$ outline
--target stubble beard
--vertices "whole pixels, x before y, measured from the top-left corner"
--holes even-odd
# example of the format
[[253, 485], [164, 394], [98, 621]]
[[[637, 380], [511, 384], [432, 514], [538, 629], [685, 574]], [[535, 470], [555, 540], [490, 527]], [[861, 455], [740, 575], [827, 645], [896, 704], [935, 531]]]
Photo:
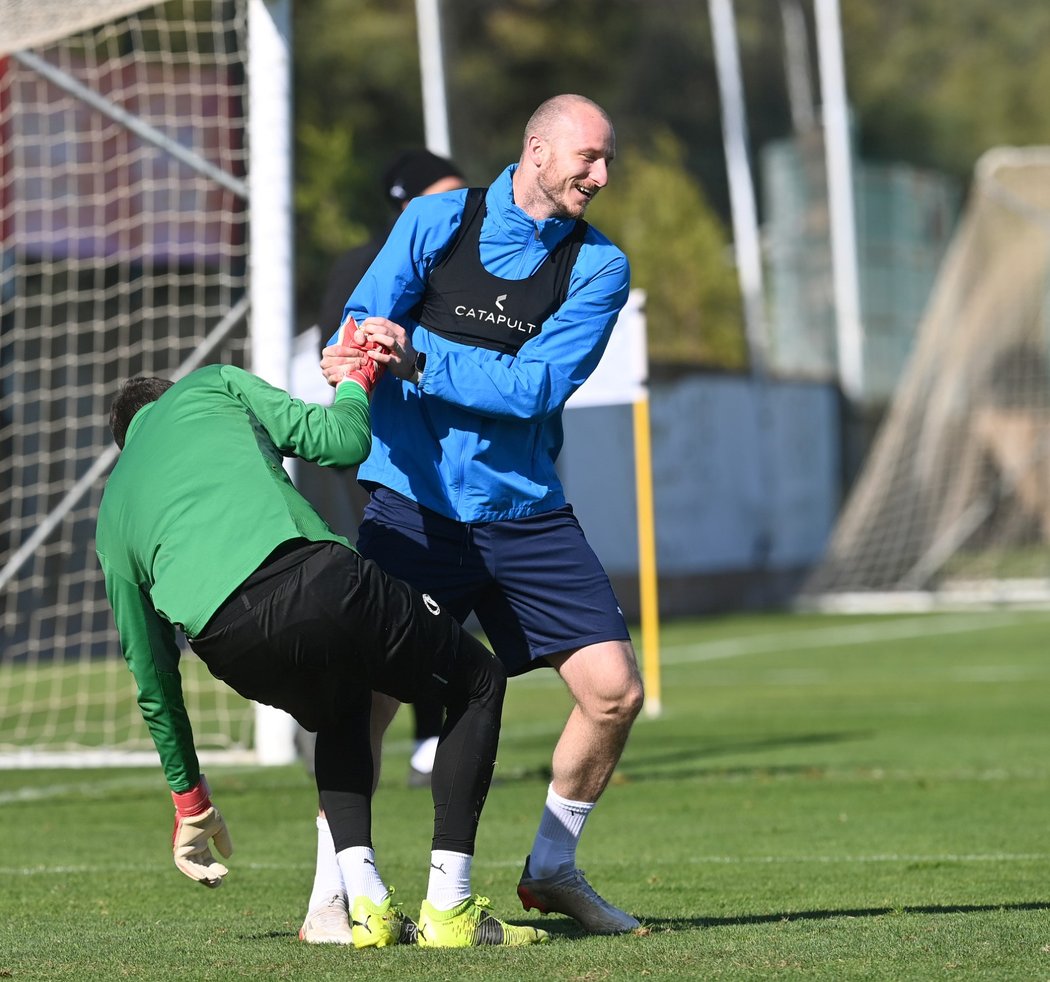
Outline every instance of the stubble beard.
[[567, 185], [552, 181], [545, 170], [541, 170], [537, 177], [537, 187], [550, 210], [550, 217], [565, 219], [577, 219], [582, 217], [588, 201], [574, 208], [566, 202], [566, 196], [573, 187], [573, 181]]

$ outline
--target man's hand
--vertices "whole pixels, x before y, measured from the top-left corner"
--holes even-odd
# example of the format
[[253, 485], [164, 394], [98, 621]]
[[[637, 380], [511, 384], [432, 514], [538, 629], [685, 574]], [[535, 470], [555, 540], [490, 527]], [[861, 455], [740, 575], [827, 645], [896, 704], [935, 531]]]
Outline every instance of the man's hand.
[[341, 327], [335, 344], [326, 347], [322, 353], [321, 369], [330, 385], [337, 386], [348, 380], [360, 385], [369, 396], [386, 369], [386, 365], [369, 354], [369, 351], [380, 351], [380, 346], [362, 333], [352, 315], [348, 317]]
[[358, 328], [358, 334], [377, 346], [377, 360], [384, 364], [394, 376], [404, 380], [409, 380], [414, 376], [417, 353], [410, 340], [408, 334], [402, 326], [386, 318], [380, 317], [367, 317]]
[[402, 326], [385, 317], [366, 317], [358, 325], [351, 319], [339, 329], [338, 343], [332, 344], [321, 352], [321, 371], [330, 385], [337, 385], [351, 373], [364, 367], [366, 358], [376, 364], [380, 372], [387, 369], [398, 378], [411, 379], [416, 373], [416, 351]]
[[218, 888], [229, 869], [214, 859], [209, 848], [209, 841], [213, 840], [222, 857], [229, 857], [234, 850], [222, 815], [211, 802], [208, 784], [202, 774], [199, 784], [185, 793], [171, 792], [176, 811], [173, 835], [174, 863], [183, 874], [209, 888]]

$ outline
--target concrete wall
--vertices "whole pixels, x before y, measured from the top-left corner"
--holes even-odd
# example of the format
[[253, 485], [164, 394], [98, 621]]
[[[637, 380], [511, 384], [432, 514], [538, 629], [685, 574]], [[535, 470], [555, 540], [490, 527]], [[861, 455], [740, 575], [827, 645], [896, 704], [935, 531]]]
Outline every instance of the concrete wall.
[[[649, 387], [656, 544], [661, 614], [675, 616], [731, 609], [777, 606], [786, 602], [823, 552], [839, 506], [841, 489], [839, 406], [836, 389], [824, 383], [772, 381], [761, 384], [744, 377], [693, 375]], [[571, 408], [565, 412], [565, 445], [559, 464], [566, 492], [591, 542], [612, 577], [624, 610], [632, 618], [638, 614], [638, 555], [632, 407]]]

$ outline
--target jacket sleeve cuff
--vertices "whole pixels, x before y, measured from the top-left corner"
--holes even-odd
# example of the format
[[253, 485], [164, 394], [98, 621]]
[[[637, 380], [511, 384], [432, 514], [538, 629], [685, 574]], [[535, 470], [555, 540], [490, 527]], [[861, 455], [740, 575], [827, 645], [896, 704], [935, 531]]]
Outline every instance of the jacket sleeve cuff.
[[359, 383], [345, 384], [354, 380], [343, 379], [336, 387], [335, 402], [353, 401], [365, 406], [369, 406], [369, 399], [368, 395]]
[[201, 775], [200, 781], [187, 792], [170, 792], [178, 814], [182, 816], [192, 816], [200, 814], [211, 807], [210, 796], [210, 789], [204, 775]]

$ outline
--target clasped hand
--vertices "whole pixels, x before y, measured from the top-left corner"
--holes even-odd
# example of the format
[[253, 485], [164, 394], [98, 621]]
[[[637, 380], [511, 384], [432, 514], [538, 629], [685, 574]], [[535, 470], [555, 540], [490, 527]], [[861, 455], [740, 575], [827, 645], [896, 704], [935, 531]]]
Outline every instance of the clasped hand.
[[346, 377], [347, 372], [360, 367], [364, 359], [370, 358], [385, 366], [387, 371], [399, 378], [406, 379], [411, 377], [415, 368], [416, 352], [404, 328], [389, 319], [381, 317], [368, 317], [359, 324], [354, 336], [355, 345], [363, 346], [370, 340], [379, 346], [362, 353], [361, 347], [351, 347], [337, 343], [324, 347], [320, 364], [324, 377], [330, 385], [335, 386]]

